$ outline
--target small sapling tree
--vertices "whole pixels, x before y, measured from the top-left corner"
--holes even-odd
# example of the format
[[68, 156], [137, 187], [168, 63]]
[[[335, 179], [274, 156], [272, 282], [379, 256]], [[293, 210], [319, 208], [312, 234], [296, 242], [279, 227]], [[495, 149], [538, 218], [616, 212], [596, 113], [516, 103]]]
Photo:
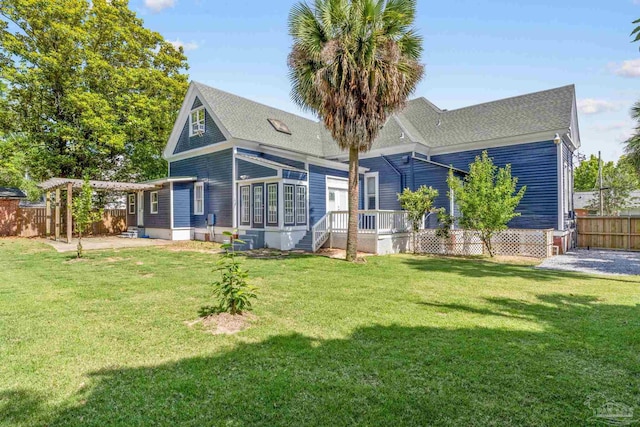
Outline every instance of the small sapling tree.
[[83, 254], [82, 240], [83, 234], [85, 234], [95, 221], [99, 221], [102, 217], [103, 213], [102, 209], [95, 209], [93, 202], [93, 190], [90, 185], [88, 178], [85, 178], [79, 195], [74, 199], [72, 207], [72, 213], [75, 229], [78, 234], [77, 257], [81, 258]]
[[515, 211], [526, 190], [526, 185], [516, 191], [518, 178], [511, 176], [511, 167], [508, 163], [504, 168], [499, 168], [493, 164], [493, 160], [488, 155], [487, 151], [483, 151], [482, 155], [476, 157], [474, 163], [470, 164], [469, 174], [462, 180], [456, 177], [451, 169], [447, 180], [450, 188], [449, 197], [455, 196], [455, 200], [461, 213], [460, 224], [463, 228], [479, 231], [481, 240], [492, 258], [494, 254], [490, 239], [496, 232], [506, 229], [509, 221], [520, 214]]
[[247, 270], [244, 270], [238, 259], [234, 248], [234, 244], [244, 244], [243, 240], [233, 239], [234, 234], [230, 232], [222, 233], [229, 238], [229, 242], [222, 245], [225, 252], [217, 262], [217, 266], [214, 271], [220, 272], [221, 276], [220, 280], [214, 282], [214, 290], [213, 294], [217, 301], [217, 305], [213, 306], [205, 306], [201, 308], [199, 314], [203, 317], [213, 314], [225, 313], [229, 313], [233, 315], [241, 314], [252, 309], [252, 300], [257, 298], [254, 288], [248, 284], [247, 279], [249, 275]]
[[427, 187], [423, 185], [415, 191], [405, 188], [402, 193], [398, 193], [398, 199], [402, 208], [407, 211], [407, 214], [412, 227], [413, 252], [416, 253], [416, 235], [421, 225], [424, 215], [431, 211], [434, 199], [438, 196], [438, 190], [431, 187]]

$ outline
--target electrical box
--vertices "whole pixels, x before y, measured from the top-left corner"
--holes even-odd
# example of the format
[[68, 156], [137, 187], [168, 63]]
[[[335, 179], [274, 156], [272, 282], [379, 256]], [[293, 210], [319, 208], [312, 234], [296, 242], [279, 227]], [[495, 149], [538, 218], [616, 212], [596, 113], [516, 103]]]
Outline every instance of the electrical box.
[[215, 214], [210, 213], [207, 217], [207, 224], [210, 226], [214, 226], [215, 224]]

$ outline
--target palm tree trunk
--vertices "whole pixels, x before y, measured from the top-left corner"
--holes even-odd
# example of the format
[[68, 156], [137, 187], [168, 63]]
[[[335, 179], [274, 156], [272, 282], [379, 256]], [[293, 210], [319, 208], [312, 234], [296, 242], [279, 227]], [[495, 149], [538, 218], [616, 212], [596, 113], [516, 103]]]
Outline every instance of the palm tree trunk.
[[358, 222], [359, 194], [359, 152], [357, 147], [351, 147], [349, 153], [349, 185], [348, 189], [349, 193], [349, 201], [348, 205], [349, 213], [346, 252], [346, 260], [351, 262], [357, 259]]

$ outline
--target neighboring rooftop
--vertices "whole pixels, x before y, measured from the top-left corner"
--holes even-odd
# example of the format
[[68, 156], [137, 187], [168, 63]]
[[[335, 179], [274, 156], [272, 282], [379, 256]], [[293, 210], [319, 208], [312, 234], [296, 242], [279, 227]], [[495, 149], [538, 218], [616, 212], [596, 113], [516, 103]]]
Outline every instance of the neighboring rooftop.
[[0, 188], [0, 198], [4, 199], [8, 198], [13, 199], [23, 199], [27, 197], [25, 193], [21, 190], [17, 188], [1, 187]]
[[[442, 147], [538, 133], [570, 128], [574, 116], [575, 86], [570, 85], [480, 104], [453, 110], [442, 110], [423, 97], [409, 101], [404, 109], [389, 119], [374, 142], [373, 148], [380, 148], [409, 143], [419, 143], [429, 147]], [[321, 157], [337, 156], [342, 153], [321, 123], [231, 94], [200, 83], [194, 82], [214, 113], [233, 137]], [[285, 126], [290, 134], [276, 128], [274, 121]]]

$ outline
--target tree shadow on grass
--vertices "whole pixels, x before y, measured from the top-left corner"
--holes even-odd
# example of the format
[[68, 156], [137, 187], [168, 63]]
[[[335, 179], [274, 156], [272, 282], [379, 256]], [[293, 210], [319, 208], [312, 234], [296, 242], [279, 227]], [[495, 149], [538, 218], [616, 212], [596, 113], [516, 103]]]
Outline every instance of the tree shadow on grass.
[[[538, 282], [552, 282], [561, 279], [600, 280], [604, 278], [581, 273], [536, 268], [532, 266], [502, 263], [472, 258], [443, 258], [419, 256], [413, 256], [402, 260], [409, 266], [417, 270], [425, 272], [443, 272], [473, 278], [513, 278], [517, 277]], [[605, 280], [627, 283], [640, 283], [640, 280], [627, 279], [619, 276], [608, 276]]]
[[[542, 295], [537, 303], [528, 303], [506, 299], [489, 299], [487, 316], [508, 314], [540, 323], [539, 330], [474, 328], [455, 329], [375, 325], [358, 329], [348, 338], [320, 340], [298, 334], [275, 336], [259, 343], [240, 343], [232, 350], [211, 356], [190, 358], [156, 366], [106, 369], [90, 374], [89, 387], [75, 398], [82, 404], [60, 411], [50, 424], [55, 426], [154, 425], [328, 425], [586, 425], [592, 411], [583, 402], [597, 392], [629, 405], [637, 406], [640, 381], [638, 322], [640, 311], [638, 306], [606, 305], [586, 296]], [[449, 310], [477, 312], [476, 308], [460, 306], [425, 307], [425, 316], [433, 316], [444, 307]]]

